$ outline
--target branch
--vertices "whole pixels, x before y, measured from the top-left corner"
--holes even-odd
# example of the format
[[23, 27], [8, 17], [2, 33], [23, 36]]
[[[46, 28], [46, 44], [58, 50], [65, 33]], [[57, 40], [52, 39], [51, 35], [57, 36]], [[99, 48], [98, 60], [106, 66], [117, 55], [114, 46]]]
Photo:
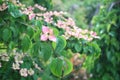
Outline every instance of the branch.
[[109, 7], [108, 10], [109, 11], [111, 11], [114, 6], [120, 3], [120, 1], [115, 1], [117, 2], [112, 2]]

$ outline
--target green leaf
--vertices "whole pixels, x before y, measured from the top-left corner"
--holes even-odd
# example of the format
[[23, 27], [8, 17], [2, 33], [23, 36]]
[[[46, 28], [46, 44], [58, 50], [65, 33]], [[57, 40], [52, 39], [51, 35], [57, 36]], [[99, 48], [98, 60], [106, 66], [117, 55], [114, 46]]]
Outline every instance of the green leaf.
[[63, 62], [61, 59], [57, 58], [52, 61], [50, 69], [53, 74], [54, 75], [58, 77], [61, 77], [62, 76], [62, 72]]
[[67, 49], [69, 50], [63, 50], [60, 54], [60, 55], [65, 57], [66, 58], [70, 59], [73, 55], [72, 51], [70, 50], [72, 49]]
[[34, 74], [33, 77], [34, 80], [37, 80], [39, 78], [38, 75]]
[[54, 28], [52, 28], [55, 36], [58, 36], [59, 34], [59, 33], [58, 29]]
[[78, 52], [80, 52], [82, 49], [80, 45], [81, 44], [75, 44], [75, 50]]
[[51, 45], [47, 43], [41, 43], [41, 52], [43, 55], [44, 60], [47, 61], [48, 61], [52, 54], [53, 53]]
[[29, 51], [27, 50], [31, 47], [32, 43], [28, 35], [25, 35], [22, 40], [21, 45], [23, 52]]
[[38, 41], [36, 42], [32, 45], [31, 52], [31, 56], [33, 57], [37, 57], [40, 53], [41, 47], [41, 43], [42, 42]]
[[111, 27], [111, 24], [108, 24], [107, 27], [107, 32], [109, 32]]
[[15, 38], [18, 37], [19, 31], [17, 27], [15, 27], [11, 26], [10, 28], [13, 34], [14, 39]]
[[31, 37], [33, 37], [34, 33], [34, 31], [32, 27], [28, 27], [27, 30], [27, 34]]
[[53, 60], [51, 64], [51, 68], [50, 66], [51, 71], [54, 75], [58, 77], [62, 77], [68, 75], [73, 69], [73, 65], [72, 64], [69, 60], [65, 58], [60, 58], [62, 59], [59, 58], [57, 58]]
[[60, 53], [65, 47], [66, 45], [66, 41], [64, 37], [60, 36], [58, 37], [57, 38], [57, 39], [55, 51], [56, 53]]
[[3, 30], [3, 35], [2, 36], [4, 41], [8, 41], [11, 37], [12, 33], [11, 34], [11, 30], [6, 28], [6, 29]]
[[15, 48], [15, 44], [12, 40], [9, 44], [9, 49], [13, 50], [11, 49]]
[[37, 30], [34, 34], [33, 38], [34, 38], [35, 41], [40, 41], [40, 35], [41, 31], [39, 30]]
[[54, 80], [52, 76], [50, 76], [45, 73], [42, 77], [42, 80]]
[[73, 69], [73, 65], [72, 64], [69, 60], [65, 58], [64, 61], [65, 61], [64, 64], [64, 71], [63, 69], [64, 73], [64, 76], [68, 75]]
[[14, 5], [10, 3], [8, 6], [8, 11], [10, 12], [11, 16], [13, 16], [15, 18], [22, 16], [22, 14], [18, 8]]
[[20, 80], [25, 80], [24, 76], [23, 78], [22, 76]]
[[54, 50], [56, 47], [56, 42], [52, 42], [52, 46]]
[[37, 20], [36, 22], [35, 20], [35, 26], [38, 27], [41, 31], [42, 29], [42, 22]]

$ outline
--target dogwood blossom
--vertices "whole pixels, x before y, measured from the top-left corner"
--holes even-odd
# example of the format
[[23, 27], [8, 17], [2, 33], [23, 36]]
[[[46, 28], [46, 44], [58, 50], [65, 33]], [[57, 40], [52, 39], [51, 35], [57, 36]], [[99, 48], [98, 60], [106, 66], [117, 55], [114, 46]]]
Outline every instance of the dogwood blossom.
[[34, 73], [34, 70], [30, 68], [28, 71], [28, 73], [31, 77]]
[[4, 61], [9, 61], [9, 57], [7, 53], [5, 53], [1, 55], [1, 60]]
[[36, 14], [32, 13], [27, 16], [29, 16], [29, 20], [33, 20], [31, 19], [35, 18], [35, 15]]
[[42, 41], [48, 41], [46, 40], [54, 41], [55, 43], [56, 39], [56, 38], [54, 34], [53, 35], [53, 30], [50, 28], [46, 26], [43, 26], [42, 29], [42, 34], [40, 38]]
[[21, 70], [20, 68], [20, 75], [24, 77], [27, 77], [28, 76], [28, 72], [27, 74], [28, 70], [26, 68], [22, 68]]
[[[67, 39], [70, 39], [68, 38], [73, 37], [79, 39], [83, 39], [89, 41], [93, 40], [93, 38], [100, 38], [93, 32], [91, 32], [86, 29], [84, 30], [80, 28], [77, 26], [76, 25], [73, 19], [69, 17], [68, 16], [67, 18], [63, 16], [66, 15], [66, 12], [59, 11], [61, 12], [55, 11], [47, 11], [45, 10], [47, 9], [37, 4], [33, 5], [35, 6], [29, 6], [28, 8], [24, 8], [22, 12], [27, 15], [28, 15], [29, 20], [32, 20], [33, 18], [37, 20], [41, 20], [45, 22], [53, 25], [59, 28], [61, 28], [66, 31], [64, 32], [63, 36]], [[53, 33], [52, 35], [50, 31], [49, 32], [50, 28], [48, 27], [42, 27], [42, 34], [40, 38], [42, 41], [46, 41], [48, 40], [52, 41], [56, 41], [56, 38]], [[45, 11], [47, 12], [40, 12], [38, 13], [34, 12], [35, 7], [36, 8], [39, 9], [41, 11]], [[54, 20], [54, 17], [57, 17], [57, 20]], [[44, 28], [47, 28], [47, 30], [44, 30]]]
[[24, 63], [23, 62], [22, 58], [25, 56], [21, 53], [22, 54], [16, 53], [14, 57], [15, 62], [20, 64]]
[[14, 63], [13, 62], [12, 67], [14, 70], [19, 70], [20, 68], [20, 64], [18, 63]]

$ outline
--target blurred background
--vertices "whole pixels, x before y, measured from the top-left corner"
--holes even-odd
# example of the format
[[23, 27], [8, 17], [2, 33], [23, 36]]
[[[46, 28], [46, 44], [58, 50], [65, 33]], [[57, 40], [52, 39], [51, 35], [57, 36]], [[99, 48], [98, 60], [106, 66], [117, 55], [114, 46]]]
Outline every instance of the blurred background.
[[91, 25], [91, 21], [93, 17], [93, 16], [97, 14], [99, 10], [100, 6], [100, 0], [88, 0], [90, 1], [86, 0], [68, 0], [70, 1], [66, 0], [62, 0], [56, 1], [58, 0], [53, 0], [53, 7], [54, 9], [59, 11], [60, 10], [67, 12], [69, 13], [67, 14], [71, 14], [70, 15], [75, 21], [78, 26], [82, 28], [87, 28], [93, 26]]

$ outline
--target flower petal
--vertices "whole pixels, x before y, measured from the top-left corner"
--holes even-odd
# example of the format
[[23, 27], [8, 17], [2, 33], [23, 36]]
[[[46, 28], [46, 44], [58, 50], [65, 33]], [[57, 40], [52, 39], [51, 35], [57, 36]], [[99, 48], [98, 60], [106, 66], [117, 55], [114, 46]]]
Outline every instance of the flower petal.
[[29, 20], [32, 20], [35, 16], [35, 14], [30, 14], [29, 16]]
[[48, 37], [48, 35], [44, 34], [42, 34], [40, 38], [40, 40], [45, 41], [47, 41]]
[[49, 27], [45, 26], [42, 27], [42, 31], [44, 34], [48, 34], [49, 32]]
[[53, 35], [49, 35], [49, 40], [52, 41], [56, 42], [56, 37]]

